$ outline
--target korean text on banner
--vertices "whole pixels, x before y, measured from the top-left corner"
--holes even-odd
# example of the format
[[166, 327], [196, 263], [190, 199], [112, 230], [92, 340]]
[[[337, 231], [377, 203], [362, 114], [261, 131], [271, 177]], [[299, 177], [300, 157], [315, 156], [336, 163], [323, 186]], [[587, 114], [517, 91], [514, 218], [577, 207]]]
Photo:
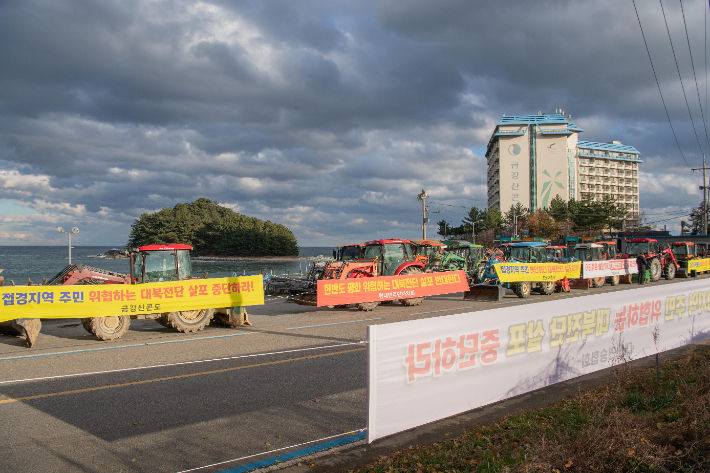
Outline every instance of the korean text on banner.
[[638, 267], [635, 259], [612, 259], [614, 260], [588, 261], [583, 262], [582, 278], [610, 277], [620, 275], [634, 274], [638, 273]]
[[498, 277], [501, 282], [517, 282], [526, 281], [535, 282], [554, 281], [562, 279], [565, 277], [572, 279], [580, 277], [581, 266], [581, 262], [575, 262], [571, 263], [503, 263], [493, 264]]
[[704, 258], [702, 259], [692, 259], [688, 261], [688, 271], [695, 271], [699, 272], [710, 271], [710, 258]]
[[464, 271], [451, 271], [435, 273], [420, 273], [396, 276], [345, 279], [341, 280], [318, 280], [317, 285], [317, 306], [324, 306], [414, 298], [465, 291], [469, 289], [467, 279]]
[[171, 282], [150, 283], [137, 285], [83, 285], [61, 286], [21, 286], [0, 288], [0, 322], [20, 318], [77, 318], [106, 316], [123, 314], [127, 315], [253, 305], [264, 304], [262, 275], [231, 278], [199, 279]]
[[[368, 326], [368, 437], [369, 441], [595, 371], [629, 360], [696, 342], [710, 337], [710, 292], [707, 279], [685, 282], [518, 306], [378, 325]], [[657, 329], [660, 336], [654, 343], [654, 333]]]

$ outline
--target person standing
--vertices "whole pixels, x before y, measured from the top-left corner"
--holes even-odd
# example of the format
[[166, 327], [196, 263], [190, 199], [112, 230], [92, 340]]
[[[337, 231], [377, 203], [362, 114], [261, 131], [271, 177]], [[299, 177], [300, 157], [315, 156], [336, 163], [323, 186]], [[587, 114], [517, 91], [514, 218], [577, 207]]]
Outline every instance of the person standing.
[[648, 267], [647, 261], [643, 254], [639, 254], [636, 259], [638, 268], [638, 284], [641, 285], [645, 284], [645, 280], [647, 265]]

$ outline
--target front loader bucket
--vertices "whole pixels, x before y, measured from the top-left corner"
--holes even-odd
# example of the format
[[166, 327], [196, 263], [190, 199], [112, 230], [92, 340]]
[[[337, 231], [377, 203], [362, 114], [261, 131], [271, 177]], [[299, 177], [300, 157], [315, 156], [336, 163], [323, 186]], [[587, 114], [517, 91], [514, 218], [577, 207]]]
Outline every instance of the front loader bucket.
[[678, 268], [675, 275], [676, 278], [690, 278], [691, 276], [686, 268]]
[[589, 279], [579, 278], [581, 279], [571, 279], [570, 282], [570, 287], [575, 289], [579, 289], [588, 290], [592, 285], [592, 281], [593, 280]]
[[619, 278], [619, 283], [622, 284], [631, 284], [632, 282], [632, 274], [629, 274], [625, 275], [620, 275]]
[[235, 328], [244, 325], [252, 325], [248, 319], [248, 315], [245, 307], [241, 306], [234, 306], [236, 307], [222, 308], [215, 309], [214, 317], [213, 320], [226, 326], [231, 328]]
[[464, 292], [463, 300], [488, 301], [498, 301], [502, 300], [505, 294], [505, 290], [502, 286], [498, 285], [479, 284], [471, 287], [470, 290]]
[[24, 318], [0, 323], [0, 333], [17, 336], [24, 336], [29, 347], [32, 347], [36, 341], [41, 329], [41, 323], [40, 319], [28, 318]]
[[307, 293], [302, 293], [291, 296], [287, 299], [287, 302], [292, 302], [301, 305], [313, 306], [317, 306], [317, 292], [305, 292]]

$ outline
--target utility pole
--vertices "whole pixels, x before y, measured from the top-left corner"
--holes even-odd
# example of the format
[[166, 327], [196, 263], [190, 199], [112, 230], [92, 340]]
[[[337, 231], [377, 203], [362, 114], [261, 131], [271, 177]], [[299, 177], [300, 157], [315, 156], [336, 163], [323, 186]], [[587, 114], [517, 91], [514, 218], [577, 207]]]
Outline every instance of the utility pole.
[[423, 239], [426, 239], [426, 225], [428, 221], [428, 219], [426, 216], [426, 211], [427, 209], [425, 204], [425, 200], [429, 197], [426, 193], [425, 190], [422, 190], [421, 194], [418, 194], [418, 200], [422, 202], [422, 221]]
[[703, 227], [702, 230], [702, 234], [707, 234], [708, 222], [707, 218], [708, 210], [708, 184], [706, 176], [706, 170], [708, 169], [706, 166], [706, 156], [703, 152], [703, 168], [692, 168], [693, 171], [702, 169], [703, 175], [703, 186], [699, 186], [700, 189], [703, 190], [703, 204], [702, 223]]

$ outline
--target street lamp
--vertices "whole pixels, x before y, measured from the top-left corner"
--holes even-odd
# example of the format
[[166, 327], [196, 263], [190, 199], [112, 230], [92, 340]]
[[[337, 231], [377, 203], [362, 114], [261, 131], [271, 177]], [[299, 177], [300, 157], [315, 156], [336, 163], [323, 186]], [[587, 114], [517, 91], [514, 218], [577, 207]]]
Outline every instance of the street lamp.
[[472, 240], [475, 245], [475, 224], [481, 222], [482, 222], [486, 219], [480, 219], [473, 222], [472, 223]]
[[68, 253], [69, 263], [71, 266], [71, 235], [79, 233], [79, 229], [77, 227], [73, 227], [70, 231], [65, 231], [62, 227], [58, 227], [58, 231], [61, 233], [66, 233], [68, 236]]
[[418, 200], [422, 202], [422, 221], [423, 239], [426, 239], [426, 225], [428, 221], [428, 218], [426, 218], [426, 212], [427, 208], [425, 204], [425, 200], [429, 197], [423, 189], [421, 193], [417, 195]]

